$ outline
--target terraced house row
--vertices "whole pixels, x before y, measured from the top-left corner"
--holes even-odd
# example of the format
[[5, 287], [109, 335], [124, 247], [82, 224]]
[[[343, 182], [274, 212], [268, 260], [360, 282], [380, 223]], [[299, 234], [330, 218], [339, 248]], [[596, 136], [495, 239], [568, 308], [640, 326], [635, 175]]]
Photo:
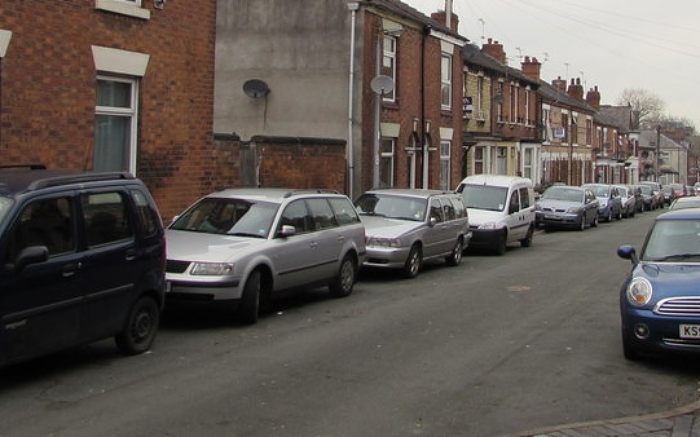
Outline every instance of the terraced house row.
[[166, 218], [180, 211], [201, 195], [223, 186], [271, 186], [332, 188], [354, 197], [375, 186], [452, 188], [466, 175], [485, 173], [523, 175], [539, 185], [559, 181], [575, 184], [594, 181], [624, 183], [659, 175], [656, 144], [630, 129], [630, 108], [602, 105], [598, 88], [584, 90], [579, 79], [540, 79], [541, 62], [526, 56], [520, 65], [512, 66], [502, 45], [491, 39], [480, 48], [458, 33], [459, 18], [448, 7], [428, 16], [397, 0], [262, 0], [4, 0], [0, 10], [0, 165], [41, 162], [50, 167], [131, 171], [148, 184]]

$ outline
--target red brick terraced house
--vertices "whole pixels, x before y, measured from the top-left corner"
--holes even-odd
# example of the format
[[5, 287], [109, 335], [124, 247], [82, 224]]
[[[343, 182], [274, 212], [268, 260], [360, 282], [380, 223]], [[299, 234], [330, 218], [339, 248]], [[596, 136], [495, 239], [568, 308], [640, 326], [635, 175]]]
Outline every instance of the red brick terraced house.
[[3, 0], [0, 6], [0, 166], [43, 162], [47, 167], [110, 171], [129, 171], [144, 180], [152, 192], [165, 219], [171, 217], [201, 195], [232, 180], [229, 166], [221, 165], [222, 153], [214, 148], [212, 139], [216, 0]]

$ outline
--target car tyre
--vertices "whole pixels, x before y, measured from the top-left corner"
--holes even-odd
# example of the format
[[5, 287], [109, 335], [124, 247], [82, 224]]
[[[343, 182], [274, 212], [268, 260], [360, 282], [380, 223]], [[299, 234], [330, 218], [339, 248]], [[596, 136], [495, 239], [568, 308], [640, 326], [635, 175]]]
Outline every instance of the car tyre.
[[525, 238], [521, 240], [520, 241], [521, 247], [529, 247], [533, 244], [532, 243], [534, 232], [534, 227], [530, 226], [527, 233]]
[[597, 227], [599, 223], [599, 218], [597, 212], [596, 213], [590, 226], [593, 227]]
[[494, 249], [494, 253], [498, 256], [502, 256], [506, 253], [507, 245], [507, 235], [505, 230], [501, 231], [498, 237], [496, 246]]
[[623, 354], [626, 359], [630, 361], [636, 361], [640, 359], [640, 356], [636, 349], [632, 346], [630, 341], [627, 335], [623, 331], [622, 338]]
[[249, 324], [254, 324], [258, 321], [260, 312], [260, 301], [262, 277], [260, 270], [254, 270], [247, 279], [244, 287], [238, 312], [238, 318], [242, 323]]
[[158, 304], [152, 297], [144, 296], [137, 300], [131, 309], [127, 317], [121, 332], [115, 336], [115, 341], [117, 346], [122, 353], [126, 355], [134, 355], [143, 353], [150, 349], [155, 339], [159, 324], [160, 316], [160, 310]]
[[344, 297], [348, 296], [352, 293], [355, 282], [356, 282], [358, 269], [354, 257], [350, 254], [346, 254], [341, 263], [338, 274], [329, 285], [330, 294], [335, 297]]
[[451, 266], [455, 266], [459, 265], [462, 259], [463, 249], [463, 244], [462, 239], [463, 238], [459, 237], [450, 255], [445, 258], [446, 265]]
[[418, 244], [414, 244], [410, 250], [403, 269], [403, 275], [405, 278], [412, 279], [416, 277], [419, 273], [422, 267], [422, 252], [420, 247]]
[[613, 218], [613, 214], [611, 209], [610, 209], [606, 217], [606, 222], [612, 222]]
[[621, 221], [623, 217], [622, 210], [623, 209], [619, 209], [616, 218], [619, 221]]
[[577, 229], [582, 232], [583, 231], [585, 230], [586, 226], [586, 222], [585, 213], [581, 215], [580, 219], [580, 223]]

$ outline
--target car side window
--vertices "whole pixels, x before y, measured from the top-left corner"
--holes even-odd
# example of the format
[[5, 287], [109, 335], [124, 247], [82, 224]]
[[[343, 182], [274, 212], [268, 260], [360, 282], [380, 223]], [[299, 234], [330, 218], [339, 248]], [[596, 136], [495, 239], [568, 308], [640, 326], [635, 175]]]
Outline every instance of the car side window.
[[311, 231], [313, 228], [309, 214], [304, 200], [296, 200], [287, 205], [282, 214], [280, 222], [280, 227], [286, 225], [290, 225], [295, 227], [297, 233], [305, 233]]
[[49, 252], [49, 256], [76, 251], [75, 222], [73, 212], [73, 203], [71, 197], [61, 197], [57, 198], [36, 200], [27, 205], [21, 213], [18, 221], [9, 233], [8, 246], [5, 259], [14, 260], [24, 248], [34, 246], [46, 246]]
[[152, 207], [144, 193], [137, 190], [132, 190], [132, 196], [135, 202], [141, 224], [144, 231], [144, 237], [151, 237], [155, 235], [159, 228], [158, 223], [159, 225], [160, 218], [157, 213]]
[[515, 189], [511, 194], [511, 196], [509, 206], [509, 213], [513, 213], [518, 212], [520, 211], [520, 207], [519, 192]]
[[459, 219], [464, 218], [466, 214], [466, 209], [463, 202], [461, 197], [457, 196], [453, 197], [450, 197], [449, 200], [452, 203], [456, 218]]
[[449, 200], [449, 198], [442, 198], [441, 201], [443, 208], [443, 214], [446, 221], [448, 221], [455, 220], [456, 216], [455, 210], [453, 205], [452, 204]]
[[519, 188], [521, 204], [521, 209], [525, 209], [530, 207], [530, 197], [527, 188]]
[[86, 241], [88, 247], [94, 247], [135, 238], [135, 233], [125, 196], [120, 192], [112, 192], [89, 193], [81, 195], [84, 221], [86, 225]]
[[328, 200], [334, 212], [339, 225], [345, 225], [355, 223], [359, 223], [360, 221], [358, 214], [351, 202], [347, 199], [339, 198], [332, 198]]
[[315, 230], [320, 230], [333, 228], [338, 226], [335, 216], [331, 207], [327, 200], [323, 198], [311, 198], [306, 200], [310, 211]]
[[442, 222], [444, 221], [443, 217], [442, 208], [439, 200], [437, 199], [431, 199], [430, 208], [430, 219], [434, 218], [438, 222]]

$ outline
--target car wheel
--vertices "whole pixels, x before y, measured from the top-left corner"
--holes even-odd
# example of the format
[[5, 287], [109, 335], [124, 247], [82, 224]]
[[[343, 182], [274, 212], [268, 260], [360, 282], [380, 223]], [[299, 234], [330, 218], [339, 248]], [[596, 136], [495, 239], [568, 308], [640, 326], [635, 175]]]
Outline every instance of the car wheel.
[[636, 349], [632, 346], [630, 341], [625, 333], [623, 331], [622, 338], [623, 354], [626, 359], [632, 361], [640, 360], [640, 356]]
[[521, 240], [520, 241], [521, 247], [529, 247], [532, 245], [533, 233], [534, 235], [534, 230], [533, 226], [530, 226], [527, 233], [525, 238]]
[[597, 213], [596, 211], [596, 215], [595, 213], [592, 223], [591, 221], [591, 227], [597, 227], [599, 222], [599, 218]]
[[609, 210], [607, 215], [606, 218], [606, 222], [612, 222], [613, 218], [613, 215], [612, 210]]
[[418, 244], [414, 244], [410, 250], [403, 269], [403, 276], [409, 279], [415, 278], [418, 274], [422, 266], [422, 252]]
[[585, 214], [586, 213], [582, 214], [580, 218], [580, 222], [578, 228], [579, 231], [584, 231], [586, 227], [586, 221]]
[[444, 259], [448, 266], [456, 266], [460, 264], [462, 258], [463, 250], [463, 246], [462, 239], [463, 238], [459, 237], [450, 255]]
[[616, 219], [619, 221], [623, 220], [622, 219], [622, 210], [620, 209], [617, 214]]
[[335, 297], [345, 297], [351, 295], [357, 276], [357, 266], [353, 256], [350, 254], [346, 254], [341, 263], [338, 274], [334, 280], [329, 285], [330, 294]]
[[160, 317], [160, 311], [157, 303], [152, 297], [141, 297], [133, 306], [120, 333], [115, 338], [115, 342], [122, 353], [126, 355], [134, 355], [142, 353], [150, 349], [154, 341], [158, 329]]
[[503, 256], [506, 252], [507, 246], [507, 235], [505, 230], [499, 234], [499, 235], [496, 246], [494, 249], [494, 253], [499, 256]]
[[260, 310], [261, 278], [261, 272], [258, 270], [254, 270], [250, 275], [245, 283], [238, 312], [238, 319], [245, 324], [254, 324], [258, 321]]

